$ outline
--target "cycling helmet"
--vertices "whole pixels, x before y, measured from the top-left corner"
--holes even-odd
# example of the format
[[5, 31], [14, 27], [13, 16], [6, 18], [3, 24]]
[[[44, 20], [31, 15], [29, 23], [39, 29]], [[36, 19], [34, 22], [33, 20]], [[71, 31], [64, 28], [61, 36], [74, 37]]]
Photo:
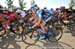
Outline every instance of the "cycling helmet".
[[38, 6], [36, 4], [31, 6], [31, 10], [39, 9], [38, 8]]
[[35, 3], [34, 5], [32, 5], [33, 8], [38, 7]]

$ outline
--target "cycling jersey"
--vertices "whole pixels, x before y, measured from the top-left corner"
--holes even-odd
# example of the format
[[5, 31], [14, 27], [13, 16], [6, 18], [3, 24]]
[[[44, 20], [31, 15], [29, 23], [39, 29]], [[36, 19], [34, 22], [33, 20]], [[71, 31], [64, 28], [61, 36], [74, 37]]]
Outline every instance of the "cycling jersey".
[[50, 9], [50, 14], [53, 14], [54, 12], [54, 10], [52, 9]]
[[44, 16], [46, 20], [48, 18], [50, 14], [50, 10], [46, 9], [44, 9], [45, 15]]
[[12, 12], [9, 13], [5, 15], [9, 16], [9, 20], [10, 22], [14, 21], [15, 17]]
[[37, 13], [38, 16], [41, 21], [42, 19], [42, 10], [38, 10]]
[[22, 18], [26, 16], [26, 13], [23, 11], [18, 9], [16, 12], [16, 13], [20, 13], [20, 14]]
[[46, 9], [44, 9], [44, 10], [47, 15], [50, 14], [50, 10]]

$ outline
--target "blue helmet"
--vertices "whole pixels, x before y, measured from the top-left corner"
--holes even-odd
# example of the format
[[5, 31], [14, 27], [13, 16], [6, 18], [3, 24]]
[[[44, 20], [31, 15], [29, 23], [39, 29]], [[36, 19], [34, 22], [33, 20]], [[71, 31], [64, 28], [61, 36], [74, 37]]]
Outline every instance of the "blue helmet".
[[34, 8], [35, 7], [39, 7], [35, 4], [31, 6]]
[[36, 5], [32, 5], [30, 9], [33, 10], [38, 8], [39, 7], [35, 4]]

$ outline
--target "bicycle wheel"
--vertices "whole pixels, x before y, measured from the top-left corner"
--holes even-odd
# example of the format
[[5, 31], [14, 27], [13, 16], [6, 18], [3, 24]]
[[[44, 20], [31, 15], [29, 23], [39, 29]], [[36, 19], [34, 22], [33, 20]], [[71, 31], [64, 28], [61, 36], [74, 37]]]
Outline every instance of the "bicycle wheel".
[[59, 30], [53, 30], [51, 35], [49, 37], [48, 35], [48, 40], [52, 42], [56, 42], [60, 40], [62, 38], [63, 34], [63, 32]]
[[0, 37], [1, 37], [6, 34], [6, 29], [5, 31], [4, 27], [0, 27]]
[[75, 38], [75, 24], [73, 24], [69, 26], [69, 29], [73, 37], [74, 36]]
[[[38, 31], [32, 31], [34, 30], [30, 31], [31, 30], [27, 31], [26, 31], [24, 35], [23, 37], [22, 35], [22, 41], [26, 44], [33, 45], [38, 41], [39, 37]], [[36, 34], [38, 35], [33, 35]]]
[[17, 26], [17, 24], [12, 27], [13, 33], [15, 33], [17, 35], [21, 35], [23, 32], [23, 26], [18, 24]]

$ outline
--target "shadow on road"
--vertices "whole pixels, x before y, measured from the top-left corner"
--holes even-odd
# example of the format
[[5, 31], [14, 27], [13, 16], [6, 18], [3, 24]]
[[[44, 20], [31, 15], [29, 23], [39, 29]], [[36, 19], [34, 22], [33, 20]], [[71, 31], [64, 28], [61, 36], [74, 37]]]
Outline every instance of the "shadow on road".
[[[47, 41], [39, 41], [33, 45], [28, 45], [24, 48], [27, 49], [64, 49], [68, 48], [69, 46], [69, 49], [74, 49], [72, 46], [64, 42], [58, 41], [60, 42], [52, 42], [45, 40]], [[21, 46], [18, 44], [17, 43], [16, 39], [15, 41], [16, 36], [14, 35], [8, 35], [5, 37], [0, 38], [0, 49], [21, 49]], [[68, 47], [65, 48], [65, 47], [66, 45]], [[39, 42], [39, 43], [38, 44], [38, 42]], [[24, 42], [24, 44], [25, 44], [25, 43]], [[42, 45], [41, 46], [41, 44], [42, 44]], [[23, 44], [23, 46], [24, 46], [24, 45]], [[65, 45], [65, 46], [64, 46], [64, 45]]]
[[21, 49], [20, 45], [17, 44], [15, 38], [17, 37], [12, 35], [8, 35], [5, 37], [1, 37], [0, 42], [0, 49]]
[[[70, 49], [74, 49], [72, 46], [66, 43], [59, 41], [61, 42], [50, 42], [46, 41], [46, 43], [42, 41], [39, 42], [43, 43], [43, 46], [37, 44], [31, 45], [26, 46], [25, 49], [36, 49], [34, 48], [39, 49], [68, 49], [66, 48]], [[60, 43], [61, 43], [61, 44], [60, 45]], [[63, 45], [62, 46], [62, 44], [63, 44]], [[65, 46], [66, 46], [66, 47], [65, 48]]]
[[63, 47], [66, 48], [69, 49], [67, 48], [74, 49], [72, 46], [64, 42], [60, 42], [62, 41], [58, 42], [60, 43], [67, 46], [68, 47]]
[[64, 47], [60, 44], [58, 43], [60, 42], [52, 42], [48, 41], [44, 44], [44, 48], [49, 49], [64, 49]]
[[50, 42], [46, 41], [46, 42], [40, 41], [40, 43], [43, 43], [43, 46], [39, 45], [41, 44], [37, 45], [39, 44], [29, 45], [26, 47], [24, 48], [27, 49], [32, 49], [30, 48], [35, 49], [33, 48], [40, 49], [62, 49], [60, 48], [64, 49], [62, 45], [57, 42]]

